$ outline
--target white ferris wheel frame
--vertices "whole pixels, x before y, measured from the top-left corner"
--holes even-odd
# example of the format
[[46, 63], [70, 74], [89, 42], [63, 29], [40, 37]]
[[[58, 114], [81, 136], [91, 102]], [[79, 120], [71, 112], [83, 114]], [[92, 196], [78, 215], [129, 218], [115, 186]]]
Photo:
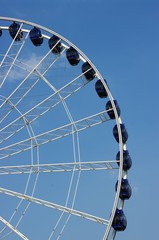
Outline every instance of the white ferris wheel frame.
[[[123, 150], [126, 150], [126, 144], [123, 144], [121, 130], [120, 126], [122, 123], [121, 117], [118, 115], [114, 101], [113, 97], [101, 74], [95, 66], [90, 60], [82, 51], [69, 41], [58, 33], [51, 30], [38, 24], [14, 18], [6, 17], [0, 17], [0, 20], [12, 22], [17, 22], [21, 24], [20, 29], [28, 35], [30, 30], [23, 28], [23, 24], [31, 26], [36, 27], [52, 35], [56, 35], [64, 42], [63, 45], [66, 49], [71, 46], [78, 51], [80, 57], [83, 62], [87, 61], [90, 65], [96, 72], [96, 77], [101, 80], [107, 92], [113, 108], [118, 131], [119, 139], [120, 163], [118, 177], [118, 184], [115, 198], [113, 206], [109, 220], [102, 219], [95, 216], [66, 207], [55, 204], [39, 199], [29, 196], [12, 191], [6, 189], [0, 188], [0, 192], [9, 195], [32, 202], [43, 205], [50, 208], [55, 208], [62, 211], [85, 218], [91, 219], [93, 221], [99, 222], [106, 225], [106, 230], [104, 235], [103, 240], [107, 240], [109, 235], [116, 210], [118, 206], [122, 209], [125, 202], [119, 198], [122, 177], [127, 178], [127, 171], [123, 171]], [[30, 144], [26, 144], [32, 142], [33, 147], [38, 146], [37, 139], [40, 139], [42, 145], [46, 143], [46, 142], [54, 140], [68, 134], [72, 134], [74, 131], [78, 132], [89, 127], [96, 125], [108, 120], [105, 115], [105, 111], [97, 114], [81, 120], [74, 122], [62, 127], [49, 132], [50, 138], [46, 140], [46, 135], [48, 135], [48, 132], [35, 136], [31, 136], [27, 140], [15, 143], [11, 145], [6, 150], [5, 148], [1, 149], [6, 151], [9, 149], [14, 149], [9, 155], [13, 155], [21, 151], [25, 151], [29, 148]], [[107, 160], [109, 161], [92, 162], [72, 163], [50, 164], [34, 165], [36, 164], [15, 167], [15, 166], [0, 167], [0, 175], [9, 174], [16, 174], [29, 173], [31, 168], [33, 173], [39, 172], [78, 171], [87, 171], [104, 169], [108, 170], [116, 168], [116, 161], [112, 160]], [[0, 216], [0, 221], [4, 223], [8, 227], [23, 239], [28, 239], [7, 221]], [[49, 86], [49, 83], [45, 77], [37, 71], [37, 73]], [[114, 229], [111, 239], [112, 240], [115, 238], [116, 232]], [[0, 30], [8, 30], [8, 27], [0, 26]], [[1, 84], [0, 89], [4, 83], [7, 76], [6, 76]], [[49, 39], [49, 35], [43, 35], [44, 38]], [[7, 153], [6, 155], [0, 157], [2, 159], [8, 157]], [[5, 53], [4, 60], [7, 55], [9, 53]], [[15, 61], [16, 59], [19, 53], [16, 54]], [[76, 129], [72, 129], [74, 125]], [[50, 85], [51, 89], [54, 86]], [[22, 48], [23, 44], [19, 47]], [[12, 45], [10, 45], [9, 51]], [[26, 116], [21, 116], [24, 118]], [[60, 133], [63, 132], [63, 135]], [[3, 63], [2, 61], [0, 65]]]

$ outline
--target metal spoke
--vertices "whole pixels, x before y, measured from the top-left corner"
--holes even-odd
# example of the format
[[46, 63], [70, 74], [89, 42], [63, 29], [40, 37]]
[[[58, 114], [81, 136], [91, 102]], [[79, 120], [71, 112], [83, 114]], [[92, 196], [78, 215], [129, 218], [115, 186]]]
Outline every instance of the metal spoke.
[[0, 221], [2, 222], [14, 232], [20, 237], [25, 240], [30, 240], [25, 236], [18, 230], [3, 218], [0, 216]]
[[[9, 55], [5, 55], [5, 56], [2, 62], [0, 67], [1, 67], [2, 70], [4, 67], [5, 76], [1, 75], [0, 76], [1, 79], [2, 77], [2, 81], [0, 87], [2, 87], [2, 85], [3, 85], [5, 81], [12, 69], [15, 64], [16, 60], [17, 60], [18, 56], [20, 53], [25, 43], [28, 36], [28, 34], [27, 34], [24, 40], [19, 43], [18, 42], [19, 49], [16, 49], [17, 53], [16, 51], [14, 59], [13, 57], [13, 53], [12, 56], [11, 54], [12, 58], [9, 58]], [[3, 68], [3, 62], [5, 58], [12, 59], [12, 60], [11, 64], [9, 61], [9, 65], [8, 63], [7, 65], [5, 61], [4, 64], [5, 65]], [[16, 45], [17, 47], [17, 42]]]
[[69, 214], [84, 218], [85, 219], [96, 222], [102, 224], [107, 225], [109, 221], [107, 220], [93, 215], [83, 212], [73, 209], [60, 205], [50, 202], [30, 196], [13, 191], [7, 189], [1, 188], [0, 189], [0, 193], [1, 193], [12, 196], [29, 201], [29, 202], [38, 204], [46, 207], [55, 209]]
[[[47, 143], [56, 140], [67, 136], [86, 129], [100, 124], [104, 122], [109, 120], [106, 114], [106, 111], [104, 111], [91, 116], [87, 118], [81, 119], [77, 121], [63, 126], [38, 135], [24, 140], [5, 147], [0, 148], [0, 159], [2, 159], [15, 154], [31, 149], [31, 147], [36, 147]], [[71, 128], [76, 125], [76, 129]]]
[[[3, 58], [0, 64], [1, 71], [0, 74], [0, 79], [3, 79], [1, 80], [0, 81], [0, 88], [1, 88], [5, 81], [10, 71], [14, 64], [14, 63], [16, 60], [24, 44], [26, 39], [27, 39], [28, 33], [25, 40], [24, 38], [24, 40], [17, 43], [15, 40], [16, 37], [19, 33], [20, 32], [23, 25], [23, 23], [21, 23], [21, 25], [14, 39], [13, 39], [11, 44]], [[12, 62], [8, 62], [7, 59], [9, 55], [14, 56], [14, 58]]]
[[0, 167], [0, 175], [5, 175], [12, 174], [10, 175], [21, 174], [36, 173], [43, 173], [54, 172], [52, 173], [60, 172], [64, 172], [83, 171], [88, 171], [107, 170], [113, 170], [118, 169], [117, 162], [116, 160], [112, 160], [110, 161], [99, 161], [85, 162], [65, 163], [45, 164], [24, 165], [14, 166], [8, 166]]

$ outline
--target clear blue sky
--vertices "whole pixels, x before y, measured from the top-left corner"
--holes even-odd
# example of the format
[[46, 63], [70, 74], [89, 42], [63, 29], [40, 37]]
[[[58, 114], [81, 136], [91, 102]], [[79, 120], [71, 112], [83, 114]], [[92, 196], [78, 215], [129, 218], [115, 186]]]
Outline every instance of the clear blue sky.
[[133, 166], [129, 174], [129, 179], [133, 189], [133, 196], [126, 204], [125, 208], [128, 221], [128, 226], [125, 232], [117, 236], [117, 240], [124, 239], [130, 240], [139, 239], [149, 240], [150, 239], [157, 239], [158, 231], [158, 207], [159, 197], [157, 176], [159, 167], [158, 152], [159, 141], [158, 137], [159, 131], [158, 123], [159, 117], [159, 111], [157, 105], [158, 101], [159, 81], [159, 0], [44, 0], [27, 0], [16, 0], [12, 1], [8, 0], [1, 0], [0, 11], [1, 16], [13, 17], [30, 21], [45, 26], [54, 30], [68, 39], [80, 48], [93, 62], [102, 74], [108, 81], [113, 95], [118, 101], [122, 110], [122, 118], [127, 127], [129, 135], [128, 147], [133, 161]]

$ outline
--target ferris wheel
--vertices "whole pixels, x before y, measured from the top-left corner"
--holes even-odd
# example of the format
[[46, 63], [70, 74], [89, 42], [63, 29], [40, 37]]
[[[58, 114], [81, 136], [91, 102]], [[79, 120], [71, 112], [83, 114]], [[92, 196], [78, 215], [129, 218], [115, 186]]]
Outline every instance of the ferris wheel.
[[1, 205], [0, 220], [0, 239], [50, 239], [73, 239], [114, 240], [117, 232], [125, 230], [127, 221], [124, 211], [124, 201], [130, 198], [132, 190], [128, 180], [128, 171], [131, 167], [132, 161], [126, 146], [128, 138], [128, 133], [121, 119], [121, 111], [117, 101], [113, 97], [107, 82], [102, 76], [96, 67], [84, 53], [72, 43], [59, 34], [47, 28], [34, 23], [14, 18], [0, 17], [0, 126], [0, 176], [1, 182], [0, 191], [1, 195], [0, 200]]

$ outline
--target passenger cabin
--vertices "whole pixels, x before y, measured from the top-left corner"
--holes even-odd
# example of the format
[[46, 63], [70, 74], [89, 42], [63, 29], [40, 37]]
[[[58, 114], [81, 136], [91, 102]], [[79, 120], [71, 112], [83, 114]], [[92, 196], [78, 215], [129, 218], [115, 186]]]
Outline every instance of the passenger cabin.
[[[100, 79], [96, 81], [98, 82], [95, 83], [95, 89], [97, 93], [100, 98], [106, 98], [108, 95], [106, 90], [103, 84]], [[107, 84], [106, 80], [104, 80], [106, 84]]]
[[74, 66], [78, 65], [78, 64], [80, 61], [80, 57], [78, 51], [72, 47], [68, 48], [70, 49], [67, 49], [66, 53], [66, 57], [69, 62], [72, 66]]
[[12, 22], [14, 23], [9, 26], [9, 30], [10, 36], [14, 39], [16, 40], [14, 41], [20, 41], [22, 39], [23, 35], [23, 33], [20, 29], [20, 25], [18, 23], [14, 22]]
[[[111, 119], [115, 119], [115, 115], [112, 105], [111, 101], [108, 101], [106, 105], [106, 110], [110, 118]], [[117, 102], [117, 100], [112, 100], [114, 101], [114, 105], [115, 105], [118, 117], [120, 116], [121, 112], [119, 106]]]
[[93, 80], [95, 77], [96, 73], [89, 63], [87, 62], [85, 62], [82, 66], [82, 73], [84, 73], [85, 78], [89, 81]]
[[[132, 160], [129, 154], [128, 150], [123, 150], [123, 170], [126, 171], [130, 169], [132, 165]], [[117, 163], [120, 167], [120, 151], [119, 151], [116, 156]]]
[[60, 38], [54, 35], [49, 39], [48, 44], [50, 49], [52, 49], [52, 53], [56, 54], [60, 54], [63, 48]]
[[[125, 200], [129, 199], [130, 198], [132, 194], [132, 190], [130, 185], [127, 179], [123, 179], [123, 177], [121, 183], [120, 196], [119, 194], [120, 199]], [[117, 192], [118, 180], [115, 187], [115, 188]]]
[[41, 30], [39, 28], [35, 27], [30, 31], [29, 35], [30, 39], [35, 46], [40, 46], [43, 42], [43, 38], [41, 32]]
[[[125, 144], [128, 138], [128, 134], [124, 124], [120, 124], [121, 133], [122, 137], [122, 142]], [[119, 137], [117, 125], [115, 125], [113, 129], [113, 134], [117, 142], [119, 143]]]
[[113, 220], [112, 227], [115, 229], [113, 230], [120, 231], [124, 231], [126, 229], [127, 225], [127, 221], [126, 217], [123, 212], [124, 211], [120, 209], [116, 209], [116, 212]]

